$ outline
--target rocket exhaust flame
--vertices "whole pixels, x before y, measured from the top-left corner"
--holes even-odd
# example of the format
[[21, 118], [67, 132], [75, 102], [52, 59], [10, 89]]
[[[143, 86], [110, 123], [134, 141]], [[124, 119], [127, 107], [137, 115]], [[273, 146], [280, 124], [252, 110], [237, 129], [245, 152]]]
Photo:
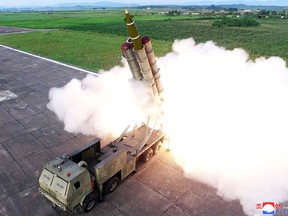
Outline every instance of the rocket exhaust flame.
[[[173, 51], [157, 61], [162, 73], [161, 79], [165, 88], [163, 95], [166, 103], [161, 106], [165, 113], [163, 127], [170, 140], [170, 147], [176, 159], [186, 172], [187, 176], [195, 178], [216, 188], [219, 194], [227, 199], [238, 199], [247, 215], [257, 215], [256, 203], [271, 201], [280, 203], [288, 200], [288, 161], [286, 153], [288, 149], [288, 72], [284, 60], [278, 57], [264, 58], [259, 58], [254, 61], [249, 60], [248, 54], [242, 49], [227, 50], [217, 46], [212, 41], [196, 45], [193, 39], [176, 40], [173, 45]], [[150, 91], [142, 80], [132, 79], [129, 67], [134, 63], [123, 61], [123, 68], [118, 66], [98, 77], [89, 75], [82, 81], [74, 79], [64, 87], [51, 89], [49, 95], [50, 101], [47, 106], [64, 122], [66, 131], [103, 137], [110, 136], [118, 137], [132, 118], [141, 121], [148, 115], [156, 115], [159, 110], [149, 95]]]

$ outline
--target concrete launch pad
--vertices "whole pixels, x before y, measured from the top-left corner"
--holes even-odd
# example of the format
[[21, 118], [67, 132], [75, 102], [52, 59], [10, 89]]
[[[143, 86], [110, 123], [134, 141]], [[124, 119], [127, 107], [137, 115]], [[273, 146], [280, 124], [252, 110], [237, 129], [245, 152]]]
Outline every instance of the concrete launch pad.
[[[43, 165], [54, 157], [61, 155], [67, 150], [71, 151], [95, 138], [81, 135], [74, 135], [64, 131], [62, 123], [46, 107], [48, 100], [49, 88], [62, 86], [73, 78], [84, 78], [87, 73], [83, 70], [63, 65], [2, 46], [0, 46], [0, 156], [0, 215], [7, 216], [27, 215], [31, 216], [69, 215], [52, 207], [52, 205], [37, 192], [37, 180]], [[214, 189], [193, 179], [185, 178], [181, 168], [176, 165], [170, 153], [163, 150], [146, 164], [140, 164], [141, 169], [121, 183], [117, 190], [106, 197], [106, 202], [98, 204], [88, 215], [123, 215], [132, 216], [136, 215], [155, 216], [159, 215], [166, 216], [172, 215], [199, 216], [209, 215], [222, 216], [240, 216], [244, 215], [242, 208], [237, 201], [228, 202], [216, 194]]]

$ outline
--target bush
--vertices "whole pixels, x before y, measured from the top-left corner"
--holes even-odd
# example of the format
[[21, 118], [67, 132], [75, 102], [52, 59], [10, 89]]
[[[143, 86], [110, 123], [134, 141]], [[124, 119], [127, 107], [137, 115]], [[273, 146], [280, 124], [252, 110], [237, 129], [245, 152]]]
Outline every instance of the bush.
[[242, 18], [228, 18], [226, 17], [221, 20], [216, 20], [218, 21], [213, 22], [212, 26], [223, 27], [227, 26], [228, 27], [246, 27], [259, 26], [259, 22], [253, 19], [248, 17]]

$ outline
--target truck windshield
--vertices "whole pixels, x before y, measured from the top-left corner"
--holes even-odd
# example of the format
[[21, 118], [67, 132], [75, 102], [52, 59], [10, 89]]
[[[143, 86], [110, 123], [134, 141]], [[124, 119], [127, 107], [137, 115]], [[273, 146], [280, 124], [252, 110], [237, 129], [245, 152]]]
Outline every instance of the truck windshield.
[[54, 176], [53, 182], [52, 183], [52, 187], [56, 193], [57, 192], [60, 195], [65, 196], [68, 183], [62, 179], [57, 176]]
[[40, 177], [40, 181], [46, 185], [49, 186], [51, 186], [52, 181], [54, 176], [52, 175], [54, 174], [49, 171], [45, 169], [44, 168]]
[[39, 179], [40, 182], [44, 184], [53, 191], [57, 193], [62, 196], [65, 196], [67, 188], [68, 183], [64, 180], [60, 178], [55, 174], [54, 174], [46, 169], [43, 169], [43, 170]]

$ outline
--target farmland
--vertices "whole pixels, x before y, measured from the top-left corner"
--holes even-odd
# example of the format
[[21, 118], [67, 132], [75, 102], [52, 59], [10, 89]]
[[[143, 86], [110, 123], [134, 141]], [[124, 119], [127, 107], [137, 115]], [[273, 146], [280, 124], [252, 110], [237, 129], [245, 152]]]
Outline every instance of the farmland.
[[[120, 45], [127, 39], [127, 30], [123, 18], [123, 10], [92, 10], [89, 11], [41, 12], [19, 13], [0, 13], [0, 25], [23, 27], [41, 29], [53, 29], [53, 31], [40, 31], [23, 34], [5, 35], [0, 35], [0, 43], [12, 47], [46, 57], [94, 71], [101, 69], [108, 69], [120, 63], [121, 57]], [[215, 19], [190, 16], [181, 16], [169, 17], [160, 14], [156, 11], [138, 10], [131, 10], [131, 14], [135, 14], [135, 21], [140, 33], [151, 36], [156, 55], [162, 56], [171, 51], [171, 45], [175, 39], [181, 39], [193, 37], [198, 44], [210, 40], [212, 40], [219, 45], [229, 49], [240, 47], [245, 49], [250, 55], [252, 59], [261, 56], [279, 56], [288, 61], [288, 19], [262, 19], [257, 20], [260, 25], [253, 27], [222, 27], [212, 26]]]

